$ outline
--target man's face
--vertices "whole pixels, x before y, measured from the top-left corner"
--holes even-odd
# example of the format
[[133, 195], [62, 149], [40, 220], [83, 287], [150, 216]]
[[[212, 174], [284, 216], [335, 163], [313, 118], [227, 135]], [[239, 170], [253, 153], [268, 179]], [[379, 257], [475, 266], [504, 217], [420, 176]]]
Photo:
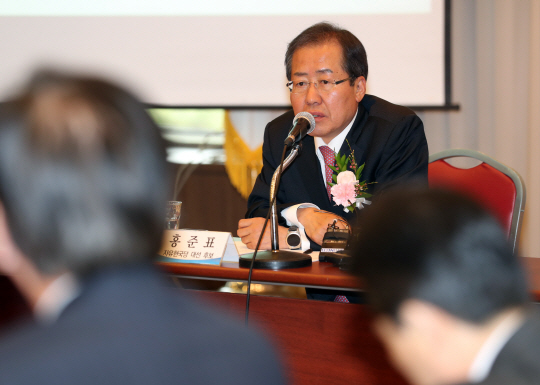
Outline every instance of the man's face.
[[[366, 84], [364, 77], [356, 78], [352, 87], [348, 80], [335, 86], [330, 92], [319, 91], [312, 83], [308, 88], [307, 92], [302, 94], [291, 93], [290, 97], [292, 106], [295, 114], [304, 111], [311, 113], [315, 119], [316, 125], [315, 130], [309, 135], [321, 137], [327, 144], [344, 129], [351, 121], [356, 113], [358, 102], [360, 102], [365, 94]], [[291, 78], [293, 82], [302, 81], [311, 82], [324, 80], [339, 81], [350, 77], [342, 66], [342, 49], [338, 42], [330, 41], [322, 44], [299, 48], [293, 55], [291, 66]]]
[[411, 383], [417, 385], [433, 385], [431, 373], [431, 368], [429, 364], [429, 352], [423, 342], [426, 337], [421, 332], [410, 325], [404, 323], [399, 325], [395, 320], [381, 315], [375, 322], [375, 331], [385, 346], [392, 362]]

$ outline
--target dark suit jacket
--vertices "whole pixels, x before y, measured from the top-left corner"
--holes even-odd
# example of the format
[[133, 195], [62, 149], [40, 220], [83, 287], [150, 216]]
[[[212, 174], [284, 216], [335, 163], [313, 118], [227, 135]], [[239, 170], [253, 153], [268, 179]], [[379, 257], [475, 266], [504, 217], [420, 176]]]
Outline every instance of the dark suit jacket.
[[[427, 184], [428, 156], [428, 148], [422, 122], [411, 109], [389, 103], [375, 96], [365, 95], [358, 107], [358, 113], [351, 129], [340, 151], [341, 154], [350, 154], [349, 143], [355, 155], [356, 160], [359, 165], [365, 164], [361, 180], [377, 183], [369, 185], [369, 192], [376, 194], [388, 187], [415, 179]], [[320, 209], [332, 212], [354, 222], [355, 213], [344, 213], [342, 206], [337, 206], [329, 200], [324, 180], [315, 151], [314, 138], [309, 135], [302, 140], [303, 147], [301, 153], [283, 174], [277, 198], [278, 212], [291, 205], [308, 202], [317, 205]], [[292, 109], [272, 121], [266, 126], [263, 148], [263, 168], [248, 200], [248, 209], [246, 217], [265, 217], [269, 206], [269, 188], [273, 174], [280, 161], [283, 148], [283, 143], [289, 132], [294, 116]], [[285, 225], [285, 220], [280, 217], [280, 224]]]
[[178, 289], [168, 288], [157, 273], [147, 266], [129, 268], [109, 269], [94, 276], [84, 283], [82, 294], [64, 310], [57, 322], [49, 326], [29, 323], [8, 334], [0, 342], [0, 384], [10, 385], [61, 384], [91, 385], [150, 384], [250, 384], [284, 384], [277, 362], [267, 343], [252, 331], [244, 327], [242, 320], [233, 321], [192, 301]]
[[487, 378], [476, 385], [538, 385], [540, 381], [540, 316], [538, 312], [534, 310], [527, 318], [524, 324], [507, 343], [503, 348], [497, 357]]

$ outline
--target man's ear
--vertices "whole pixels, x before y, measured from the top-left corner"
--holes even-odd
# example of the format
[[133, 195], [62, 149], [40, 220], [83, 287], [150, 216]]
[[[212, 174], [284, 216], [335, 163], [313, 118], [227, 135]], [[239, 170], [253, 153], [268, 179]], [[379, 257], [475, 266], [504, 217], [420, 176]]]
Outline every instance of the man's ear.
[[356, 101], [358, 103], [362, 100], [366, 93], [367, 89], [366, 81], [365, 77], [361, 76], [357, 78], [356, 78], [354, 82], [354, 89]]
[[12, 275], [17, 273], [20, 269], [22, 262], [23, 254], [13, 240], [7, 221], [4, 206], [0, 202], [0, 273], [7, 275]]
[[435, 342], [440, 342], [442, 337], [443, 338], [448, 335], [448, 331], [452, 329], [456, 318], [441, 308], [428, 302], [417, 299], [406, 299], [401, 305], [399, 311], [399, 319], [403, 322], [414, 327], [417, 330], [421, 331]]

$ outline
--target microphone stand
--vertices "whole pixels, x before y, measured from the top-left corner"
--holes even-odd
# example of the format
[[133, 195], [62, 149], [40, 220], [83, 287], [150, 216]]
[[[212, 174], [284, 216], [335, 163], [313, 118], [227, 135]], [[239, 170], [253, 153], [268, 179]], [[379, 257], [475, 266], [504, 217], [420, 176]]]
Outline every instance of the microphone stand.
[[[298, 155], [301, 147], [300, 143], [294, 145], [290, 153], [281, 166], [276, 169], [273, 175], [270, 188], [270, 197], [269, 202], [272, 202], [270, 209], [271, 211], [270, 221], [271, 225], [270, 232], [272, 249], [248, 254], [240, 256], [239, 263], [239, 267], [266, 269], [276, 270], [309, 266], [312, 264], [311, 256], [303, 253], [284, 250], [279, 250], [278, 218], [276, 206], [276, 197], [280, 179], [283, 172], [293, 161]], [[252, 259], [256, 255], [255, 261]]]

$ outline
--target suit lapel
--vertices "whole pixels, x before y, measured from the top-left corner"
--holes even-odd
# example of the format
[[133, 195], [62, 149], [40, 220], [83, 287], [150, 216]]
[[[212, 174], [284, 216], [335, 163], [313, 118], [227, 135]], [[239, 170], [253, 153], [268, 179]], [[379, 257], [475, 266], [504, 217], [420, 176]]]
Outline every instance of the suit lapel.
[[358, 108], [358, 112], [355, 120], [345, 140], [342, 145], [340, 150], [340, 154], [349, 156], [352, 150], [354, 151], [355, 159], [360, 166], [363, 162], [360, 160], [362, 160], [364, 154], [362, 154], [363, 151], [359, 144], [361, 139], [362, 133], [362, 127], [364, 127], [368, 114], [366, 110], [360, 102]]
[[340, 149], [340, 154], [350, 155], [351, 151], [350, 152], [349, 144], [355, 152], [356, 157], [360, 155], [356, 151], [358, 142], [362, 132], [362, 128], [368, 116], [367, 111], [360, 102], [358, 105], [358, 112], [354, 122], [345, 140]]

